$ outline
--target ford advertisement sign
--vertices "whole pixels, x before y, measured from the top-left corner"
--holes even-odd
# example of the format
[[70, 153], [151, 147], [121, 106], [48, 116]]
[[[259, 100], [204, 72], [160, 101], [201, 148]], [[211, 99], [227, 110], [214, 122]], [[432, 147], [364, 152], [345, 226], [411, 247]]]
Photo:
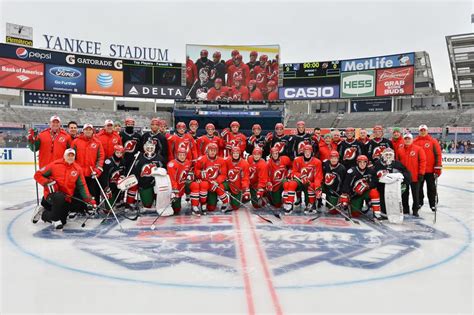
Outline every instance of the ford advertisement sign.
[[279, 99], [290, 100], [296, 100], [309, 99], [307, 100], [316, 99], [332, 99], [339, 98], [339, 87], [337, 84], [332, 86], [318, 86], [296, 87], [285, 87], [279, 88]]
[[341, 72], [356, 71], [378, 69], [406, 66], [414, 65], [415, 57], [415, 53], [402, 53], [402, 54], [383, 56], [374, 57], [357, 59], [347, 60], [342, 61], [341, 66]]
[[65, 66], [55, 65], [51, 65], [47, 64], [45, 74], [45, 89], [51, 91], [58, 91], [72, 93], [85, 93], [85, 69], [76, 67]]

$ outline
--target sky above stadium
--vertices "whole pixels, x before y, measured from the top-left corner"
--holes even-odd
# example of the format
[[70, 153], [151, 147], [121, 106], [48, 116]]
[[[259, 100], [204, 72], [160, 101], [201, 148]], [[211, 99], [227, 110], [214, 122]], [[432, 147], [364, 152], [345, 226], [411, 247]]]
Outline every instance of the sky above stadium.
[[453, 85], [445, 39], [446, 35], [472, 32], [471, 17], [473, 1], [277, 1], [180, 1], [10, 1], [0, 0], [0, 39], [5, 40], [5, 23], [9, 22], [34, 27], [34, 47], [47, 48], [47, 41], [42, 34], [99, 42], [103, 44], [102, 54], [107, 56], [110, 43], [168, 49], [168, 61], [185, 62], [185, 44], [200, 44], [255, 45], [280, 44], [282, 63], [348, 59], [401, 53], [415, 51], [427, 51], [430, 55], [437, 89], [443, 92], [449, 91]]

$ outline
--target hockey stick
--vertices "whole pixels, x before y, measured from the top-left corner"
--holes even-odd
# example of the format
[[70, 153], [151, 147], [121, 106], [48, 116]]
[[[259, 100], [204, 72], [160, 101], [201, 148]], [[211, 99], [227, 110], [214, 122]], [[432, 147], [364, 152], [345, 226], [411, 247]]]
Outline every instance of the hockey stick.
[[249, 213], [251, 213], [257, 216], [263, 220], [271, 224], [274, 224], [271, 220], [267, 219], [255, 212], [249, 207], [233, 196], [231, 195], [233, 194], [228, 193], [224, 190], [218, 186], [216, 187], [219, 188], [228, 196], [245, 208], [251, 212]]
[[[370, 217], [365, 213], [360, 210], [356, 209], [355, 211], [356, 211], [362, 215], [364, 217], [370, 221], [374, 223], [382, 224], [378, 219], [374, 218], [375, 216], [374, 214], [374, 217]], [[332, 194], [337, 196], [340, 197], [340, 194], [339, 194], [333, 190], [328, 187], [329, 190]], [[352, 212], [352, 207], [350, 207], [349, 211], [350, 215]], [[352, 195], [350, 198], [352, 199], [355, 195]], [[349, 216], [353, 217], [351, 215]], [[327, 203], [327, 200], [326, 201]]]
[[[129, 176], [139, 156], [141, 152], [140, 151], [135, 154], [135, 158], [130, 168], [127, 173], [127, 177]], [[111, 209], [115, 206], [120, 196], [123, 191], [119, 191], [117, 195], [112, 204], [112, 205]], [[110, 214], [110, 211], [109, 211], [106, 216], [101, 222], [100, 224], [103, 224], [108, 218]], [[110, 202], [109, 203], [110, 205]]]
[[191, 87], [188, 92], [185, 98], [186, 99], [188, 98], [192, 90], [196, 84], [196, 83], [200, 80], [196, 79]]
[[[109, 201], [106, 194], [105, 193], [97, 177], [98, 176], [93, 176], [101, 192], [103, 197], [106, 201], [106, 202], [110, 208], [110, 210], [114, 216], [121, 230], [123, 230], [123, 228], [115, 213], [112, 206]], [[90, 168], [93, 173], [95, 173], [94, 172], [91, 166]]]
[[[326, 204], [328, 204], [340, 214], [344, 217], [346, 221], [350, 221], [355, 224], [360, 225], [360, 222], [356, 220], [353, 219], [347, 215], [336, 206], [329, 202], [326, 198], [322, 197]], [[349, 213], [351, 210], [352, 209], [349, 209]], [[311, 222], [310, 220], [309, 222]]]
[[280, 210], [273, 206], [268, 198], [269, 197], [263, 196], [262, 198], [267, 205], [269, 206], [272, 211], [272, 214], [279, 219], [282, 220], [281, 216], [279, 212]]
[[435, 178], [435, 183], [436, 195], [434, 211], [434, 217], [433, 224], [436, 224], [437, 220], [437, 208], [439, 200], [438, 197], [438, 175], [435, 174], [434, 176]]
[[[39, 182], [35, 181], [36, 191], [36, 195], [37, 207], [41, 206], [40, 205], [39, 200], [39, 192], [38, 183]], [[34, 160], [34, 164], [35, 174], [37, 171], [37, 160], [36, 153], [37, 152], [33, 151]], [[34, 145], [34, 149], [36, 148]]]

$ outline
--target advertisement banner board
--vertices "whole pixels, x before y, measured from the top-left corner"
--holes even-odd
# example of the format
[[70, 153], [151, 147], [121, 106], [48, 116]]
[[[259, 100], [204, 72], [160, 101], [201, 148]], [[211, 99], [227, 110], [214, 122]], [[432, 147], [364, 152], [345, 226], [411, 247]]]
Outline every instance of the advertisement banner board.
[[369, 70], [367, 71], [361, 71], [345, 73], [341, 73], [341, 82], [340, 86], [341, 92], [341, 98], [371, 97], [375, 96], [375, 70]]

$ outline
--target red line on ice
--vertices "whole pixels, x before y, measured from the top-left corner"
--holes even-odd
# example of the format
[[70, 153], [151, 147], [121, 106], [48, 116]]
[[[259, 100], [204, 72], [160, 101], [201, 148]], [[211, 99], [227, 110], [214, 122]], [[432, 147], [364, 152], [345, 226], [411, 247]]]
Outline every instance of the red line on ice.
[[262, 265], [267, 285], [271, 295], [272, 300], [276, 313], [280, 315], [283, 314], [281, 306], [277, 295], [273, 283], [269, 269], [269, 267], [266, 259], [261, 245], [258, 239], [256, 231], [256, 227], [252, 221], [249, 212], [244, 210], [250, 225], [252, 228], [252, 236], [256, 247], [258, 252], [259, 259]]
[[237, 241], [238, 245], [239, 255], [241, 259], [242, 268], [244, 280], [244, 288], [247, 302], [248, 310], [249, 315], [255, 315], [255, 310], [252, 292], [252, 290], [248, 273], [247, 263], [247, 259], [244, 250], [243, 242], [241, 234], [242, 233], [239, 219], [237, 211], [234, 211], [235, 222], [236, 226]]

